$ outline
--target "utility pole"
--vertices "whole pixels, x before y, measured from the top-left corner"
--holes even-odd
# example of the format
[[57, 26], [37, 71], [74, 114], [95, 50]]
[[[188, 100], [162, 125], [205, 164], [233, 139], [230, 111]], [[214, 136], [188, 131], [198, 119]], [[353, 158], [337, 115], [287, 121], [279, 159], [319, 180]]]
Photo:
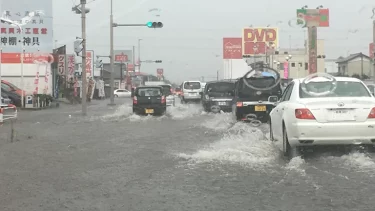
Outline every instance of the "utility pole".
[[[375, 52], [375, 18], [373, 21], [373, 49], [374, 47], [373, 52]], [[373, 62], [373, 80], [375, 84], [375, 58], [374, 56]], [[371, 55], [373, 56], [375, 55]]]
[[87, 81], [86, 62], [86, 6], [86, 0], [81, 0], [81, 2], [80, 2], [82, 7], [81, 14], [82, 24], [81, 22], [82, 28], [82, 48], [83, 46], [82, 53], [82, 115], [87, 115], [87, 88], [88, 86]]
[[110, 78], [110, 104], [108, 105], [112, 106], [115, 105], [114, 100], [114, 39], [113, 26], [114, 28], [113, 19], [113, 0], [111, 0], [110, 5], [111, 8], [109, 9], [111, 10], [110, 15], [110, 67], [111, 71]]
[[[90, 12], [90, 11], [86, 6], [87, 1], [85, 0], [80, 0], [80, 5], [75, 6], [71, 9], [77, 14], [81, 14], [81, 18], [82, 36], [80, 40], [76, 40], [74, 43], [74, 51], [76, 52], [77, 56], [82, 52], [82, 88], [81, 86], [82, 92], [82, 115], [87, 115], [87, 89], [88, 85], [87, 82], [86, 61], [86, 14]], [[79, 46], [82, 45], [82, 48]], [[78, 37], [75, 39], [79, 39]]]

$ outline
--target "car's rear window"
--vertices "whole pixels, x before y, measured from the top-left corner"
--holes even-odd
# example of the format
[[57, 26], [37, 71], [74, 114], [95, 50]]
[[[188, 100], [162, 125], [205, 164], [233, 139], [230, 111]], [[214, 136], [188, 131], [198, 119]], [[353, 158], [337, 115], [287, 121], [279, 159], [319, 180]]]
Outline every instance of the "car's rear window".
[[160, 88], [154, 87], [143, 87], [145, 88], [140, 88], [136, 91], [136, 95], [141, 97], [145, 96], [143, 97], [161, 96], [162, 96], [162, 93]]
[[234, 83], [222, 82], [216, 82], [218, 83], [213, 83], [206, 85], [206, 90], [209, 92], [216, 92], [223, 93], [230, 92], [234, 90]]
[[303, 91], [301, 87], [300, 88], [299, 92], [300, 98], [304, 98], [325, 97], [370, 97], [371, 95], [363, 84], [359, 82], [347, 81], [337, 81], [337, 86], [332, 93], [322, 96], [314, 96], [314, 94], [309, 94], [305, 92], [317, 93], [321, 93], [326, 92], [334, 89], [332, 82], [328, 81], [323, 81], [325, 82], [311, 82], [306, 85], [306, 92]]
[[201, 89], [201, 83], [199, 82], [185, 82], [184, 85], [184, 89]]

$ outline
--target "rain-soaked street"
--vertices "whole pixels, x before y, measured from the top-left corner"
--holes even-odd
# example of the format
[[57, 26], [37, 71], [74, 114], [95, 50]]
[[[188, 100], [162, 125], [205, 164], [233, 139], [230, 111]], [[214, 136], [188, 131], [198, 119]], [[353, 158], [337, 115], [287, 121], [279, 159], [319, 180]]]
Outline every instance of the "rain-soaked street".
[[98, 211], [111, 210], [115, 211], [136, 210], [170, 211], [185, 210], [203, 211], [210, 210], [299, 211], [352, 210], [374, 210], [375, 200], [374, 190], [375, 160], [368, 155], [359, 153], [336, 156], [329, 154], [316, 155], [306, 159], [296, 158], [290, 161], [283, 158], [278, 150], [267, 139], [267, 125], [255, 129], [244, 123], [234, 123], [229, 114], [208, 114], [203, 112], [200, 105], [178, 105], [169, 109], [168, 114], [162, 117], [142, 117], [131, 114], [130, 100], [117, 100], [118, 107], [111, 109], [107, 106], [108, 101], [93, 101], [89, 107], [89, 117], [80, 117], [80, 106], [61, 105], [60, 108], [41, 111], [22, 111], [18, 120], [15, 124], [16, 140], [10, 142], [9, 137], [10, 125], [4, 125], [0, 130], [0, 211], [76, 211], [81, 210]]

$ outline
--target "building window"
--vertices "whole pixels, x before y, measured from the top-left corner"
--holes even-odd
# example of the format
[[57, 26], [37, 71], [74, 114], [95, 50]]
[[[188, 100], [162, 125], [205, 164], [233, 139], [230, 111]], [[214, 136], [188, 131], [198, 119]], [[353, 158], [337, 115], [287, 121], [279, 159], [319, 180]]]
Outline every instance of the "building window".
[[295, 67], [295, 63], [293, 63], [295, 62], [291, 63], [291, 67]]

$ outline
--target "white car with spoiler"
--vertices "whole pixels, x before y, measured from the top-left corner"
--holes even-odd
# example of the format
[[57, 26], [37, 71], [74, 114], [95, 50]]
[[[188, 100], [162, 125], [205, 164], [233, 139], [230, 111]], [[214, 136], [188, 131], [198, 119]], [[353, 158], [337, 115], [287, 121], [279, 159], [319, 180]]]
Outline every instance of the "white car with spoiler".
[[[348, 77], [336, 77], [336, 86], [330, 81], [322, 77], [312, 79], [307, 85], [302, 85], [303, 79], [294, 79], [287, 87], [276, 107], [270, 112], [270, 139], [281, 148], [285, 156], [292, 158], [300, 155], [305, 147], [324, 145], [346, 145], [350, 146], [357, 145], [367, 145], [372, 148], [375, 143], [375, 99], [367, 87], [361, 80]], [[328, 93], [320, 96], [315, 93], [325, 93]]]

